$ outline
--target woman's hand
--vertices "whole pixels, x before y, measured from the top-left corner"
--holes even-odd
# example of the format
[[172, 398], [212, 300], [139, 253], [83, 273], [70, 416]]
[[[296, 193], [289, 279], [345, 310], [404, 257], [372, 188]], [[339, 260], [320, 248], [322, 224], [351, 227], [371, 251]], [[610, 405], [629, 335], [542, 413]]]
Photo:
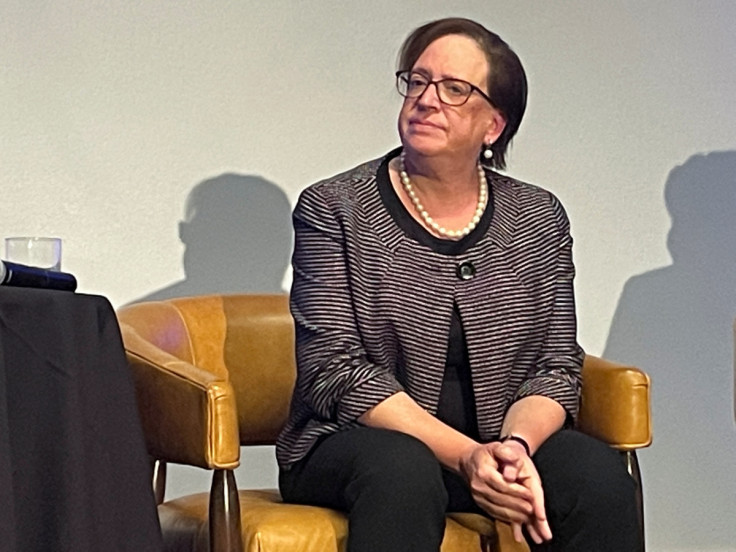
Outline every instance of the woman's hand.
[[[529, 487], [520, 484], [517, 480], [513, 466], [513, 450], [504, 455], [499, 456], [496, 449], [501, 443], [491, 443], [484, 445], [478, 445], [470, 450], [468, 454], [460, 461], [460, 470], [467, 482], [476, 503], [493, 517], [509, 522], [525, 523], [533, 513], [532, 501], [533, 497]], [[505, 468], [510, 475], [510, 479], [503, 476], [503, 472]]]
[[551, 539], [552, 535], [546, 517], [543, 492], [540, 479], [534, 464], [520, 444], [508, 440], [506, 443], [493, 442], [475, 447], [461, 463], [462, 472], [468, 482], [472, 494], [478, 505], [495, 518], [511, 523], [515, 539], [519, 542], [523, 541], [522, 527], [526, 527], [531, 538], [537, 543]]
[[[404, 392], [398, 392], [364, 413], [358, 420], [366, 426], [397, 430], [412, 435], [426, 443], [445, 467], [461, 474], [467, 482], [476, 503], [493, 517], [511, 523], [517, 541], [523, 540], [522, 528], [525, 527], [534, 541], [539, 542], [551, 539], [551, 532], [546, 519], [541, 481], [535, 467], [520, 443], [511, 441], [480, 444], [446, 425], [422, 408]], [[516, 404], [532, 402], [537, 397], [529, 397]]]
[[[544, 504], [544, 495], [540, 477], [531, 459], [527, 454], [525, 448], [520, 443], [510, 440], [503, 443], [491, 443], [487, 446], [491, 447], [500, 467], [500, 471], [505, 480], [514, 482], [528, 489], [531, 495], [532, 515], [523, 523], [533, 541], [538, 544], [553, 538], [547, 519]], [[519, 542], [523, 541], [522, 524], [512, 521], [512, 528], [515, 539]]]
[[[531, 516], [520, 525], [512, 520], [512, 528], [517, 541], [522, 540], [522, 526], [526, 528], [531, 538], [538, 543], [552, 539], [552, 534], [545, 515], [544, 496], [540, 477], [524, 446], [513, 440], [507, 440], [503, 443], [490, 443], [494, 456], [505, 478], [525, 487], [533, 497], [531, 501], [533, 512]], [[533, 454], [544, 442], [547, 438], [562, 427], [567, 415], [562, 405], [550, 398], [539, 395], [531, 395], [522, 398], [512, 404], [507, 412], [501, 431], [501, 435], [515, 435], [524, 439]]]

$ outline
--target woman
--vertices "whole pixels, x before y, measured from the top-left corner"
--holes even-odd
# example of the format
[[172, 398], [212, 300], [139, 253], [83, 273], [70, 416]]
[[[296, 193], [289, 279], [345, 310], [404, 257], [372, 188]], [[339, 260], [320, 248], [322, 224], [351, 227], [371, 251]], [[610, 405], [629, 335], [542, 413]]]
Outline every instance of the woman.
[[473, 511], [511, 522], [517, 541], [524, 534], [534, 547], [550, 545], [552, 550], [632, 551], [638, 548], [633, 484], [617, 455], [605, 445], [570, 429], [578, 408], [583, 352], [577, 343], [573, 291], [572, 242], [564, 209], [551, 193], [483, 168], [480, 163], [504, 169], [506, 150], [521, 121], [526, 103], [526, 78], [518, 58], [501, 39], [477, 23], [463, 19], [443, 19], [415, 29], [401, 48], [397, 86], [404, 99], [398, 123], [402, 147], [377, 160], [311, 186], [303, 192], [293, 215], [296, 235], [291, 306], [296, 325], [298, 376], [289, 419], [277, 446], [282, 494], [287, 501], [328, 506], [349, 512], [349, 551], [439, 551], [447, 511]]

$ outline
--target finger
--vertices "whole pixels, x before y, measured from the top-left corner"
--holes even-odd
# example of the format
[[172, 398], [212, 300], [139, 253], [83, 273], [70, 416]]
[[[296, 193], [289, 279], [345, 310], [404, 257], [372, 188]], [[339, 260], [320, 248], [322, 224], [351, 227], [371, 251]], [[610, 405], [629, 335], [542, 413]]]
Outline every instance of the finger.
[[515, 522], [511, 524], [513, 536], [515, 541], [519, 543], [523, 543], [523, 538], [522, 525], [519, 523]]
[[506, 445], [498, 445], [497, 443], [495, 447], [487, 449], [490, 455], [498, 466], [498, 470], [506, 481], [510, 482], [518, 479], [524, 466], [524, 456], [513, 448]]
[[471, 488], [481, 491], [485, 486], [497, 492], [517, 497], [531, 502], [533, 494], [530, 488], [516, 481], [518, 477], [513, 481], [508, 481], [499, 471], [495, 470], [480, 470], [478, 473], [479, 479], [471, 484]]
[[530, 516], [534, 514], [534, 509], [533, 496], [529, 490], [517, 484], [510, 484], [499, 489], [479, 481], [470, 486], [471, 493], [475, 497], [482, 497], [489, 502], [497, 504], [500, 506], [514, 509], [522, 512], [526, 515]]
[[537, 530], [534, 525], [534, 523], [526, 523], [525, 527], [529, 535], [536, 544], [540, 544], [544, 542], [544, 539]]
[[547, 520], [540, 520], [532, 517], [532, 522], [527, 525], [527, 530], [529, 530], [529, 527], [533, 527], [534, 531], [538, 534], [541, 540], [539, 542], [552, 540], [552, 532]]
[[534, 510], [534, 515], [537, 520], [546, 522], [546, 510], [544, 502], [544, 493], [539, 476], [534, 477], [530, 477], [527, 483], [532, 495], [532, 502]]
[[481, 500], [477, 500], [476, 502], [478, 506], [488, 514], [491, 518], [511, 524], [516, 523], [522, 526], [530, 521], [531, 517], [513, 510], [500, 507], [497, 505]]
[[518, 479], [519, 473], [519, 469], [513, 464], [504, 464], [502, 467], [501, 472], [504, 479], [508, 482], [514, 482]]
[[499, 446], [495, 447], [490, 451], [497, 462], [504, 464], [513, 464], [520, 468], [521, 468], [525, 455], [513, 447], [502, 444]]
[[527, 483], [533, 496], [532, 500], [533, 512], [533, 525], [535, 530], [542, 539], [547, 540], [552, 540], [552, 532], [546, 517], [546, 510], [544, 502], [544, 493], [539, 476], [535, 473], [528, 479]]
[[530, 521], [533, 516], [533, 508], [530, 502], [505, 495], [495, 493], [491, 491], [481, 495], [473, 493], [473, 498], [478, 505], [494, 517], [499, 517], [506, 521], [516, 521], [525, 523]]

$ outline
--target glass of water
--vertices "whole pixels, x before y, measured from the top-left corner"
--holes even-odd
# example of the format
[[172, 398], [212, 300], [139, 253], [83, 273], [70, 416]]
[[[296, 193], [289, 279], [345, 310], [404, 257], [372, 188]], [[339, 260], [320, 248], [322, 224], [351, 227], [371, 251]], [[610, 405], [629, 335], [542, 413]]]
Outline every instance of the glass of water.
[[24, 265], [37, 267], [53, 271], [61, 271], [62, 239], [54, 237], [9, 237], [5, 239], [5, 260]]

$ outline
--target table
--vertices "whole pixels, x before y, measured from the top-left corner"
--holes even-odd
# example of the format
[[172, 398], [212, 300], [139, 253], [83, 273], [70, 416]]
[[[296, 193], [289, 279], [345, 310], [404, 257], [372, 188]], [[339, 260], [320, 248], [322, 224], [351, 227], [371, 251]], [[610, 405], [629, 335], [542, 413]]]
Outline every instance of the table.
[[60, 291], [0, 286], [0, 552], [101, 551], [155, 552], [162, 549], [148, 461], [138, 417], [133, 386], [122, 347], [117, 320], [109, 302], [104, 297]]

